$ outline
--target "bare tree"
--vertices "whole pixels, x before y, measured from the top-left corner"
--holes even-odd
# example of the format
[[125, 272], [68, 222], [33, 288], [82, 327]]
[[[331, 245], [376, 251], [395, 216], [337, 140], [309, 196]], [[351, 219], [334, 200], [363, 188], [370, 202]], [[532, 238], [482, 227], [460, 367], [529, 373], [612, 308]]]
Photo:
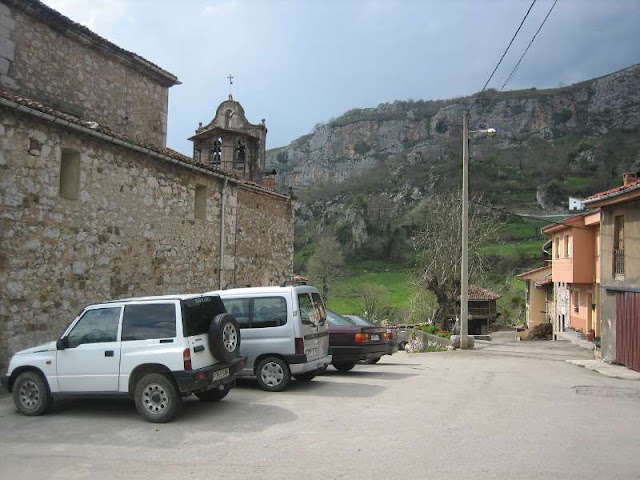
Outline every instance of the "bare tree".
[[345, 262], [340, 245], [333, 235], [326, 234], [325, 236], [319, 238], [315, 243], [314, 248], [314, 252], [309, 258], [307, 265], [308, 275], [313, 282], [320, 282], [322, 286], [322, 295], [325, 302], [327, 301], [329, 289], [328, 284], [328, 279], [338, 274], [344, 268]]
[[361, 312], [366, 319], [377, 324], [381, 322], [388, 315], [390, 304], [390, 300], [389, 291], [383, 285], [368, 283], [364, 283], [359, 286], [357, 290], [361, 297], [361, 303], [360, 308]]
[[[461, 243], [461, 196], [458, 191], [444, 194], [436, 194], [424, 200], [418, 209], [413, 212], [413, 219], [416, 229], [411, 239], [411, 243], [418, 255], [416, 274], [416, 286], [428, 289], [435, 294], [438, 304], [435, 319], [444, 320], [447, 314], [455, 313], [455, 303], [460, 293]], [[482, 201], [476, 198], [469, 211], [469, 276], [472, 282], [480, 279], [484, 270], [484, 263], [479, 249], [482, 244], [495, 239], [499, 224], [498, 217], [491, 209], [476, 205]]]

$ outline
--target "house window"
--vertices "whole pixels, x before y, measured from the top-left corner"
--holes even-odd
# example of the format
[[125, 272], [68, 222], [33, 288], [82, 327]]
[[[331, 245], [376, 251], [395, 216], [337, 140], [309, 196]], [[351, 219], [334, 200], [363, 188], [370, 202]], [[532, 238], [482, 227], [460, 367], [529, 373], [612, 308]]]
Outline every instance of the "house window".
[[569, 258], [569, 239], [570, 239], [569, 235], [565, 235], [564, 238], [564, 258]]
[[68, 149], [63, 149], [62, 152], [59, 185], [59, 192], [60, 196], [70, 199], [78, 199], [80, 188], [80, 153], [74, 150]]
[[577, 291], [574, 291], [574, 311], [575, 313], [579, 313], [580, 292], [579, 290], [575, 290]]
[[614, 238], [613, 253], [614, 259], [613, 257], [614, 276], [624, 276], [625, 271], [624, 240], [624, 215], [619, 215], [614, 217]]
[[201, 185], [197, 185], [195, 192], [195, 218], [197, 219], [206, 220], [206, 204], [207, 190], [206, 186]]
[[558, 259], [560, 255], [559, 256], [560, 248], [560, 238], [559, 236], [555, 238], [555, 249], [554, 247], [555, 253], [555, 258]]

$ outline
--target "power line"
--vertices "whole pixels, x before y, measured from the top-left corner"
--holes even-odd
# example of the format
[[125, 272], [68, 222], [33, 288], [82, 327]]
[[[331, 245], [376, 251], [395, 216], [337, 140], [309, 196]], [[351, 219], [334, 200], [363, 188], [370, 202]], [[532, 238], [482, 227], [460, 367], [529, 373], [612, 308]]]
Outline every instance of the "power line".
[[524, 57], [535, 40], [538, 34], [541, 30], [554, 8], [558, 0], [555, 0], [547, 14], [526, 48], [506, 80], [503, 84], [501, 88], [502, 91], [513, 77], [517, 71]]
[[503, 53], [493, 71], [484, 85], [482, 89], [472, 104], [475, 104], [485, 90], [491, 80], [502, 62], [504, 58], [514, 41], [522, 27], [525, 21], [537, 0], [533, 0], [517, 29], [507, 47]]

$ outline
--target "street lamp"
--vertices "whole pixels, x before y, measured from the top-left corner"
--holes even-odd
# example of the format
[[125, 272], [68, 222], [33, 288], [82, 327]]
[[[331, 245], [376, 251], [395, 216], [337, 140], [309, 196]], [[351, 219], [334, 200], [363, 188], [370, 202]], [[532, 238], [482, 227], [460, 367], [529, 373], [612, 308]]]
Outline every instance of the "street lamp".
[[463, 178], [462, 201], [462, 247], [461, 270], [460, 319], [460, 349], [468, 349], [468, 282], [469, 278], [468, 269], [468, 219], [469, 197], [469, 134], [472, 133], [493, 136], [497, 133], [496, 129], [492, 128], [481, 130], [469, 131], [469, 122], [470, 116], [469, 111], [465, 111], [463, 118]]

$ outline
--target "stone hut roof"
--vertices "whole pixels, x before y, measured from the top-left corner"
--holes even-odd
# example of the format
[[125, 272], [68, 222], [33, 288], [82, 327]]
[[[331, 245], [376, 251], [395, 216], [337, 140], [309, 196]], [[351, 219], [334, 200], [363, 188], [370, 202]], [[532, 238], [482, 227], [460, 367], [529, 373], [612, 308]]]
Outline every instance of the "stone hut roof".
[[469, 301], [486, 301], [497, 300], [501, 296], [493, 292], [484, 288], [474, 285], [469, 285], [468, 296]]
[[181, 83], [176, 76], [138, 55], [120, 47], [100, 36], [86, 27], [72, 20], [38, 0], [2, 0], [14, 8], [18, 9], [46, 24], [61, 34], [74, 39], [99, 51], [106, 55], [114, 57], [148, 77], [152, 78], [165, 87], [176, 85]]

